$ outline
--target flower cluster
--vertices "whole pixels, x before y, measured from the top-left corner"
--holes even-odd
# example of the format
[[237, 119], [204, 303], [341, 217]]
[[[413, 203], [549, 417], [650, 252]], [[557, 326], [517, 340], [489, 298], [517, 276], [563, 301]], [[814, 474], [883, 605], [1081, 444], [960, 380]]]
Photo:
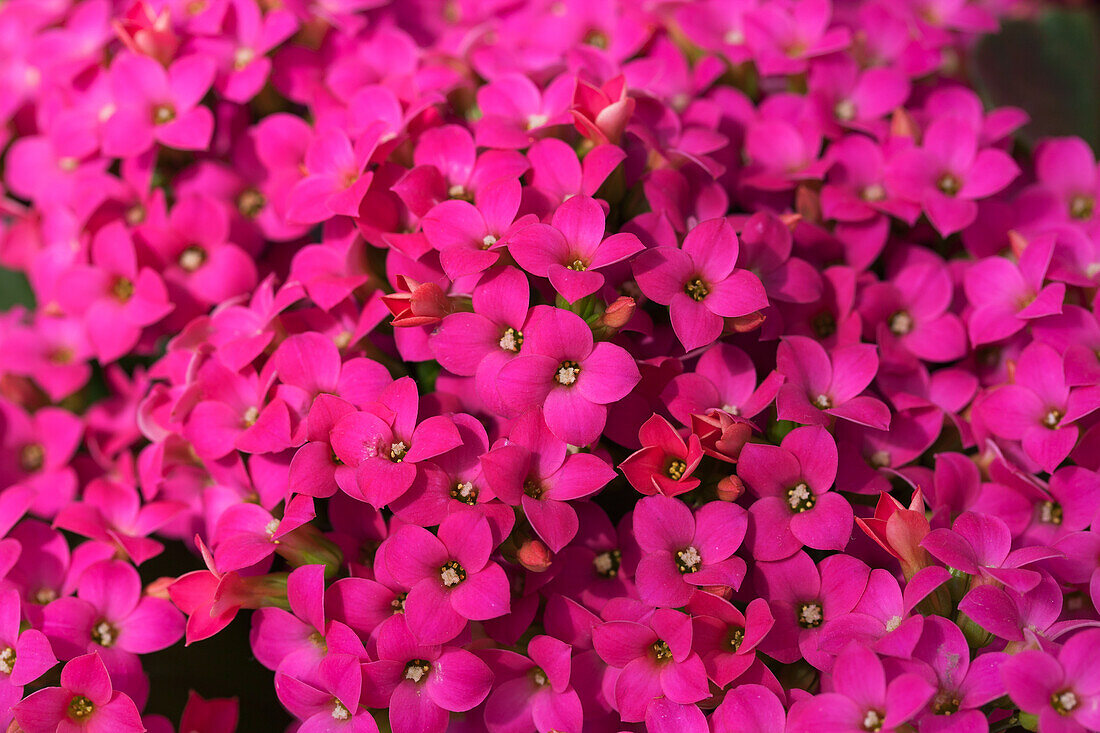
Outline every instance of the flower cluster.
[[[11, 0], [0, 4], [0, 266], [26, 279], [34, 300], [0, 314], [0, 731], [172, 732], [177, 725], [153, 710], [142, 655], [214, 637], [240, 615], [251, 623], [251, 652], [300, 732], [810, 733], [1100, 731], [1100, 206], [1100, 167], [1081, 139], [1046, 139], [1030, 152], [1013, 146], [1025, 112], [985, 108], [960, 72], [977, 38], [1034, 3], [994, 0]], [[237, 703], [191, 695], [178, 731], [235, 731]], [[167, 543], [186, 543], [194, 563], [168, 578], [149, 575]]]

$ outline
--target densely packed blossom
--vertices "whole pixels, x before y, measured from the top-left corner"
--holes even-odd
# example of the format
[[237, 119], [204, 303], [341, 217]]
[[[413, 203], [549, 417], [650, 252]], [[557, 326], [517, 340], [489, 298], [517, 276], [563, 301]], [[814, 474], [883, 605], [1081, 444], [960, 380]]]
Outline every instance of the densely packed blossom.
[[[142, 658], [178, 645], [213, 644], [231, 623], [251, 625], [250, 649], [234, 649], [240, 665], [262, 665], [298, 733], [623, 733], [990, 733], [1017, 728], [1052, 733], [1100, 731], [1100, 167], [1090, 146], [1075, 137], [1017, 143], [1025, 111], [987, 108], [963, 75], [976, 41], [1006, 18], [1043, 11], [1031, 0], [9, 0], [0, 4], [0, 262], [8, 287], [24, 278], [33, 297], [0, 314], [0, 729], [13, 733], [229, 733], [261, 717], [197, 679], [180, 719], [149, 703], [164, 680]], [[169, 545], [190, 550], [186, 567], [160, 563]]]

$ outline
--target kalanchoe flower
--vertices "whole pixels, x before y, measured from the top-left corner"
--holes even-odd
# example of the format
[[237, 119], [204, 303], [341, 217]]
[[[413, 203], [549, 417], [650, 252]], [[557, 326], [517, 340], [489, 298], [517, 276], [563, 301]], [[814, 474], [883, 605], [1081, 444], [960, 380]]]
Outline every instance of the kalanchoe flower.
[[514, 659], [509, 655], [508, 673], [511, 679], [498, 683], [486, 702], [485, 717], [486, 726], [493, 733], [523, 729], [540, 731], [580, 729], [583, 721], [583, 713], [579, 695], [571, 684], [572, 648], [564, 642], [549, 635], [537, 635], [529, 641], [527, 647], [528, 658], [521, 657]]
[[788, 336], [779, 344], [777, 356], [777, 371], [787, 379], [777, 394], [777, 413], [780, 419], [789, 420], [809, 425], [828, 425], [831, 416], [886, 431], [890, 424], [890, 413], [888, 408], [876, 398], [861, 394], [871, 382], [878, 367], [878, 357], [874, 346], [866, 344], [853, 344], [849, 346], [839, 346], [830, 353], [814, 340], [801, 336]]
[[29, 733], [51, 733], [56, 730], [86, 730], [92, 733], [107, 733], [114, 730], [123, 733], [139, 733], [145, 729], [134, 702], [124, 694], [113, 689], [110, 676], [98, 654], [92, 653], [75, 658], [66, 664], [61, 673], [60, 687], [48, 687], [32, 694], [14, 707], [15, 719], [21, 729]]
[[24, 686], [37, 679], [57, 663], [49, 641], [41, 631], [31, 628], [20, 631], [21, 605], [18, 592], [12, 588], [0, 592], [0, 706], [10, 710], [22, 698]]
[[447, 729], [450, 712], [462, 712], [474, 708], [484, 700], [490, 691], [493, 675], [488, 666], [472, 653], [458, 647], [420, 644], [409, 630], [405, 616], [396, 615], [383, 622], [379, 635], [378, 660], [366, 663], [362, 668], [364, 678], [363, 701], [368, 707], [389, 708], [389, 720], [394, 733], [442, 733]]
[[1025, 711], [1038, 717], [1041, 728], [1074, 733], [1100, 727], [1100, 680], [1092, 660], [1092, 651], [1100, 640], [1100, 630], [1089, 630], [1072, 637], [1059, 652], [1056, 657], [1043, 651], [1027, 650], [1006, 660], [1001, 667], [1001, 675], [1009, 695]]
[[620, 464], [619, 468], [634, 487], [643, 494], [650, 495], [660, 493], [666, 496], [675, 496], [692, 490], [700, 484], [700, 479], [691, 476], [704, 455], [698, 436], [692, 434], [685, 440], [668, 421], [659, 415], [654, 415], [644, 423], [639, 431], [639, 439], [643, 446]]
[[881, 493], [872, 517], [857, 517], [855, 521], [866, 534], [885, 550], [899, 560], [905, 578], [910, 579], [922, 569], [932, 564], [927, 552], [922, 546], [922, 542], [931, 530], [925, 511], [922, 491], [918, 488], [913, 494], [908, 508], [886, 492]]
[[411, 589], [405, 601], [405, 615], [411, 631], [422, 644], [437, 644], [450, 641], [460, 634], [469, 620], [486, 620], [503, 615], [509, 608], [508, 580], [500, 566], [488, 560], [493, 548], [492, 530], [484, 517], [474, 509], [449, 514], [440, 525], [438, 537], [415, 525], [404, 525], [391, 534], [382, 547], [387, 567], [393, 577]]
[[500, 393], [511, 414], [515, 415], [542, 403], [547, 426], [559, 438], [572, 445], [582, 446], [593, 442], [604, 429], [608, 405], [626, 396], [640, 380], [638, 367], [628, 353], [619, 346], [605, 342], [594, 343], [591, 329], [581, 318], [568, 311], [543, 306], [535, 309], [527, 325], [521, 354], [502, 368], [498, 377]]
[[837, 460], [836, 445], [831, 435], [822, 427], [806, 427], [793, 430], [784, 437], [780, 446], [750, 443], [742, 449], [737, 472], [760, 498], [750, 507], [752, 555], [761, 560], [778, 560], [793, 554], [804, 545], [821, 550], [843, 550], [851, 534], [853, 517], [851, 505], [838, 493], [829, 491], [835, 479]]
[[738, 256], [738, 237], [725, 219], [713, 219], [699, 224], [686, 235], [682, 249], [666, 246], [650, 249], [639, 255], [634, 264], [634, 274], [643, 293], [655, 302], [669, 306], [672, 323], [678, 338], [687, 351], [709, 344], [719, 337], [723, 328], [723, 319], [745, 316], [767, 307], [767, 297], [759, 280], [749, 272], [735, 268]]
[[744, 510], [730, 502], [709, 502], [694, 515], [682, 501], [662, 495], [644, 497], [637, 505], [634, 516], [634, 526], [643, 555], [636, 573], [639, 594], [645, 602], [659, 607], [683, 607], [700, 587], [737, 588], [744, 577], [746, 568], [743, 559], [732, 556], [744, 536], [747, 520]]

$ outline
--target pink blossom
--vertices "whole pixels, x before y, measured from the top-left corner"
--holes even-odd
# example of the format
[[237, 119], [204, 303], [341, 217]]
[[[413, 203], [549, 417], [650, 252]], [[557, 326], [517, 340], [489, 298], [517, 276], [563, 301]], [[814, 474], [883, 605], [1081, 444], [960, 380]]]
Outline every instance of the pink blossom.
[[15, 718], [19, 726], [28, 733], [47, 733], [61, 727], [92, 731], [96, 733], [111, 731], [124, 731], [128, 733], [138, 733], [144, 730], [138, 711], [133, 701], [126, 695], [113, 689], [111, 679], [98, 655], [93, 653], [75, 658], [66, 664], [61, 674], [60, 687], [47, 687], [29, 696], [14, 708]]

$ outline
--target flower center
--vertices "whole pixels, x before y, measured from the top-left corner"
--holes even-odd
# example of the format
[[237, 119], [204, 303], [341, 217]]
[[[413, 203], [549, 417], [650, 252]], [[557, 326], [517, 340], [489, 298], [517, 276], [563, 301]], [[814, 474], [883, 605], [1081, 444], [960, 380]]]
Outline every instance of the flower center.
[[911, 332], [914, 324], [912, 316], [907, 312], [903, 310], [894, 314], [889, 321], [889, 328], [892, 333], [898, 336], [903, 336]]
[[685, 284], [684, 288], [684, 292], [690, 296], [695, 301], [702, 301], [709, 293], [709, 289], [704, 281], [700, 278], [696, 277]]
[[255, 406], [249, 406], [242, 417], [243, 424], [247, 427], [253, 426], [257, 421], [259, 414], [259, 409]]
[[585, 271], [587, 268], [587, 264], [581, 258], [576, 258], [566, 266], [567, 268], [574, 271]]
[[173, 106], [169, 104], [162, 104], [154, 107], [152, 115], [155, 124], [165, 124], [174, 120], [176, 116], [176, 112]]
[[523, 340], [523, 333], [513, 328], [509, 327], [504, 332], [499, 341], [499, 345], [502, 350], [514, 353], [519, 352], [522, 346]]
[[487, 234], [483, 237], [482, 244], [482, 249], [488, 249], [495, 245], [498, 240], [496, 236], [492, 234]]
[[244, 69], [252, 63], [256, 56], [255, 50], [248, 48], [238, 48], [234, 54], [234, 66], [235, 70], [239, 71]]
[[266, 198], [262, 193], [255, 189], [250, 188], [242, 192], [239, 196], [237, 202], [237, 206], [240, 213], [247, 218], [255, 218], [267, 204]]
[[140, 224], [144, 221], [147, 215], [145, 207], [139, 203], [134, 205], [126, 211], [124, 217], [127, 223], [133, 226]]
[[822, 393], [817, 395], [813, 400], [813, 405], [820, 409], [829, 409], [833, 407], [832, 399], [827, 395]]
[[881, 731], [883, 726], [883, 721], [885, 717], [885, 713], [875, 710], [868, 710], [865, 715], [862, 724], [863, 730], [871, 732]]
[[856, 115], [856, 107], [853, 101], [846, 99], [837, 103], [834, 108], [834, 113], [837, 119], [845, 122], [853, 120]]
[[675, 459], [670, 461], [666, 470], [668, 477], [674, 480], [680, 480], [684, 475], [687, 469], [687, 465], [685, 461]]
[[398, 441], [391, 444], [389, 454], [391, 461], [397, 463], [402, 462], [409, 448], [403, 441]]
[[1063, 413], [1059, 410], [1055, 408], [1051, 408], [1042, 418], [1042, 424], [1051, 429], [1056, 428], [1063, 416]]
[[547, 124], [549, 117], [544, 114], [530, 114], [527, 119], [527, 128], [530, 129], [541, 127]]
[[548, 678], [544, 671], [540, 668], [536, 667], [532, 669], [531, 674], [532, 679], [537, 686], [544, 687], [548, 684]]
[[20, 452], [20, 466], [24, 472], [30, 473], [40, 470], [44, 464], [44, 447], [39, 443], [32, 443], [24, 446]]
[[1063, 520], [1063, 508], [1059, 503], [1048, 500], [1039, 504], [1038, 509], [1038, 517], [1040, 522], [1055, 525], [1061, 525]]
[[791, 510], [795, 513], [801, 513], [813, 508], [816, 502], [816, 498], [805, 482], [801, 482], [787, 490], [787, 502]]
[[742, 30], [734, 28], [727, 31], [723, 37], [723, 42], [729, 45], [742, 45], [745, 41], [745, 36]]
[[1054, 708], [1060, 715], [1067, 716], [1078, 706], [1079, 702], [1076, 694], [1072, 691], [1067, 689], [1061, 692], [1052, 694], [1051, 699], [1051, 703]]
[[729, 633], [727, 639], [727, 646], [734, 652], [738, 651], [744, 640], [745, 634], [745, 629], [738, 626], [730, 626]]
[[102, 620], [92, 628], [91, 636], [93, 641], [103, 647], [112, 647], [116, 641], [118, 633], [116, 628], [107, 621]]
[[886, 623], [885, 628], [887, 632], [891, 632], [899, 627], [903, 620], [901, 616], [896, 615], [891, 617]]
[[134, 292], [134, 284], [130, 279], [123, 277], [118, 277], [114, 282], [112, 289], [112, 294], [119, 302], [124, 303], [128, 302], [131, 298]]
[[86, 697], [82, 695], [76, 695], [70, 700], [67, 711], [70, 718], [76, 721], [81, 721], [89, 717], [93, 712], [95, 707], [91, 701]]
[[544, 492], [544, 488], [541, 482], [533, 478], [529, 478], [524, 482], [523, 487], [524, 494], [534, 499], [540, 499]]
[[836, 333], [837, 327], [836, 320], [833, 314], [828, 311], [824, 311], [813, 317], [810, 324], [816, 336], [820, 339], [826, 338]]
[[347, 707], [342, 704], [339, 700], [334, 700], [333, 709], [331, 715], [334, 720], [347, 720], [351, 717], [350, 712]]
[[880, 450], [875, 452], [870, 456], [869, 461], [870, 465], [875, 468], [881, 468], [889, 466], [891, 464], [892, 458], [890, 452], [884, 450]]
[[391, 608], [393, 609], [393, 613], [404, 613], [405, 607], [405, 603], [407, 596], [407, 592], [402, 592], [397, 594], [391, 602]]
[[819, 603], [814, 602], [800, 604], [798, 614], [798, 622], [801, 627], [806, 629], [815, 628], [821, 625], [823, 621], [823, 616], [822, 609]]
[[878, 202], [884, 200], [886, 197], [886, 193], [885, 188], [880, 184], [876, 183], [874, 184], [870, 184], [861, 191], [861, 198], [867, 202]]
[[200, 268], [205, 262], [207, 255], [206, 251], [201, 247], [197, 245], [190, 245], [180, 255], [178, 261], [179, 266], [184, 270], [188, 272], [193, 272]]
[[0, 673], [9, 674], [12, 672], [16, 658], [16, 654], [14, 648], [8, 647], [0, 651]]
[[49, 355], [49, 360], [55, 364], [63, 365], [72, 363], [75, 357], [72, 349], [62, 346], [54, 350]]
[[467, 578], [467, 574], [463, 567], [457, 561], [451, 560], [446, 563], [440, 569], [440, 577], [444, 585], [448, 588], [455, 587]]
[[459, 184], [456, 184], [449, 187], [448, 192], [448, 196], [453, 199], [470, 200], [469, 194], [463, 185]]
[[404, 678], [415, 683], [420, 683], [429, 673], [431, 668], [427, 661], [419, 659], [415, 659], [408, 662], [405, 669]]
[[33, 599], [36, 604], [43, 605], [47, 605], [57, 599], [58, 595], [57, 591], [51, 588], [44, 587], [37, 590], [34, 594]]
[[944, 173], [938, 180], [936, 184], [938, 189], [947, 196], [955, 196], [960, 190], [962, 185], [960, 179], [951, 173]]
[[682, 574], [690, 574], [698, 571], [702, 563], [702, 558], [698, 550], [694, 546], [690, 546], [676, 553], [676, 563], [679, 570]]
[[479, 491], [470, 481], [462, 482], [456, 484], [455, 488], [451, 489], [450, 494], [452, 498], [472, 506], [477, 503]]
[[622, 556], [621, 551], [617, 549], [613, 549], [602, 553], [596, 556], [593, 560], [594, 567], [598, 575], [607, 578], [612, 578], [617, 576], [621, 563]]
[[659, 640], [654, 642], [651, 647], [657, 661], [661, 661], [670, 660], [672, 657], [672, 653], [668, 644], [668, 643], [663, 640]]
[[572, 386], [576, 381], [580, 372], [580, 367], [578, 363], [574, 361], [567, 360], [560, 363], [554, 379], [561, 385], [566, 386]]
[[1096, 202], [1094, 197], [1082, 195], [1078, 195], [1073, 197], [1070, 203], [1070, 214], [1072, 218], [1080, 220], [1090, 220], [1094, 214]]
[[933, 713], [939, 715], [950, 715], [960, 710], [961, 700], [952, 693], [940, 692], [934, 699], [932, 705]]

